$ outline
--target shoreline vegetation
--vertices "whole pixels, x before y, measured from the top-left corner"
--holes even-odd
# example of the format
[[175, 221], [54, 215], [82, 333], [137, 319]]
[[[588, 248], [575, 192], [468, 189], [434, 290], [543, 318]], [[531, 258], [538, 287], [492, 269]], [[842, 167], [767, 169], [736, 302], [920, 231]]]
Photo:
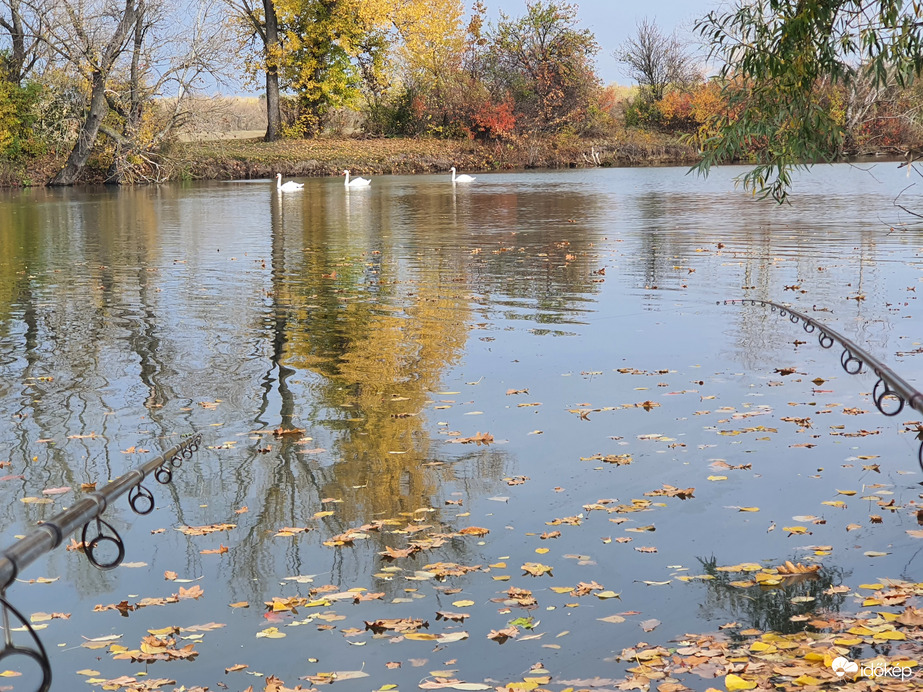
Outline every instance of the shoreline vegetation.
[[347, 168], [356, 175], [447, 173], [452, 165], [464, 172], [479, 172], [544, 168], [568, 168], [694, 164], [700, 159], [694, 148], [671, 137], [640, 133], [616, 137], [589, 139], [576, 137], [528, 138], [491, 143], [427, 138], [327, 138], [270, 142], [250, 140], [227, 140], [178, 143], [172, 147], [162, 163], [171, 170], [169, 180], [235, 180], [273, 177], [276, 173], [297, 177], [314, 177], [339, 175]]
[[[92, 2], [86, 13], [62, 12], [56, 5], [0, 3], [0, 187], [153, 184], [181, 180], [228, 180], [339, 175], [345, 168], [364, 175], [492, 171], [587, 167], [689, 165], [702, 172], [720, 163], [741, 163], [752, 167], [741, 179], [746, 188], [781, 202], [799, 162], [844, 161], [856, 155], [900, 155], [914, 161], [923, 142], [922, 82], [895, 76], [880, 60], [874, 75], [835, 64], [790, 80], [762, 79], [774, 64], [802, 64], [801, 48], [752, 75], [736, 53], [735, 37], [722, 33], [736, 15], [703, 17], [696, 31], [728, 59], [711, 78], [691, 43], [645, 19], [613, 54], [635, 86], [604, 85], [595, 67], [601, 45], [580, 20], [577, 5], [565, 0], [526, 0], [523, 15], [488, 22], [485, 0], [475, 0], [469, 9], [462, 0], [338, 1], [332, 9], [319, 0], [211, 3], [192, 33], [159, 4], [129, 0], [118, 13]], [[239, 83], [259, 89], [259, 97], [207, 95], [206, 85]], [[747, 28], [756, 16], [743, 11], [734, 21]], [[807, 32], [804, 46], [814, 56], [813, 35]], [[236, 42], [238, 52], [226, 51], [228, 38]], [[751, 57], [758, 66], [765, 50]]]
[[[262, 137], [225, 135], [217, 138], [211, 136], [172, 143], [159, 157], [160, 182], [269, 179], [280, 173], [286, 177], [319, 177], [338, 176], [347, 168], [355, 175], [447, 174], [452, 166], [467, 173], [540, 169], [678, 166], [694, 166], [702, 159], [695, 147], [670, 134], [628, 129], [616, 135], [593, 138], [571, 136], [525, 137], [494, 142], [471, 140], [450, 140], [422, 137], [385, 138], [333, 136], [310, 139], [287, 139], [267, 143]], [[0, 188], [45, 187], [64, 158], [49, 155], [33, 160], [28, 170], [0, 169]], [[107, 182], [108, 167], [104, 157], [93, 157], [83, 170], [78, 185], [101, 185]], [[904, 158], [904, 152], [896, 148], [888, 148], [866, 154], [859, 159], [896, 160]], [[856, 156], [842, 156], [837, 161], [855, 161]]]

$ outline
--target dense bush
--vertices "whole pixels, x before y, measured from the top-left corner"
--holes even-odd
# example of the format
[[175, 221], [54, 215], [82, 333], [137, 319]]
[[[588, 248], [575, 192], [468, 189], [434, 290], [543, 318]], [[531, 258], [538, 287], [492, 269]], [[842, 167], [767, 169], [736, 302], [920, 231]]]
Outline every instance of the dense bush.
[[44, 142], [37, 135], [35, 128], [38, 115], [38, 106], [42, 91], [38, 84], [29, 81], [25, 86], [20, 86], [0, 76], [0, 157], [10, 161], [19, 161], [42, 154], [45, 149]]

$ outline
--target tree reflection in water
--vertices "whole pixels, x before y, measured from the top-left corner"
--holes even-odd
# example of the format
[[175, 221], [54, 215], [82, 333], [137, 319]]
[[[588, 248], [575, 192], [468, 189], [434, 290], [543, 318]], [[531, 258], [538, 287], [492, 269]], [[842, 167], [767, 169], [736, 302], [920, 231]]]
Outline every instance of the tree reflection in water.
[[815, 628], [810, 624], [812, 614], [822, 618], [824, 613], [839, 612], [848, 593], [833, 593], [829, 589], [842, 583], [847, 574], [843, 569], [825, 567], [817, 572], [786, 577], [779, 586], [759, 586], [741, 587], [730, 584], [740, 578], [738, 573], [719, 570], [716, 557], [698, 558], [706, 574], [713, 578], [702, 581], [707, 589], [706, 597], [700, 608], [704, 618], [715, 619], [720, 612], [741, 625], [728, 631], [733, 639], [738, 639], [740, 629], [754, 628], [766, 632], [771, 631], [783, 634], [790, 634]]

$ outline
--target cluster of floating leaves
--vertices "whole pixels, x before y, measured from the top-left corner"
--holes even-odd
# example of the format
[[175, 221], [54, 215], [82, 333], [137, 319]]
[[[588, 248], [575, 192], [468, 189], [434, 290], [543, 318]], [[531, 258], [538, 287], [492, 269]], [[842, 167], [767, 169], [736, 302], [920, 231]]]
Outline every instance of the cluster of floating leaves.
[[[807, 612], [795, 616], [805, 626], [795, 634], [742, 628], [731, 622], [719, 632], [685, 636], [668, 643], [638, 643], [615, 657], [629, 666], [625, 679], [558, 679], [540, 663], [520, 680], [475, 682], [454, 677], [454, 671], [434, 671], [418, 685], [422, 689], [486, 690], [492, 687], [505, 691], [635, 689], [674, 692], [685, 690], [688, 676], [711, 680], [728, 690], [761, 689], [805, 690], [834, 688], [843, 683], [830, 664], [841, 656], [873, 669], [886, 662], [891, 668], [914, 669], [923, 639], [923, 614], [913, 605], [923, 593], [923, 585], [883, 578], [880, 583], [859, 585], [856, 598], [863, 610], [854, 615], [811, 611], [811, 597], [799, 596]], [[505, 627], [478, 626], [474, 601], [463, 597], [451, 603], [455, 610], [433, 610], [433, 622], [416, 616], [368, 619], [356, 614], [354, 623], [337, 606], [357, 607], [384, 598], [384, 592], [358, 587], [344, 590], [336, 585], [311, 586], [306, 595], [266, 596], [266, 626], [253, 633], [257, 639], [284, 639], [293, 628], [309, 625], [321, 631], [339, 631], [351, 645], [363, 645], [369, 640], [430, 642], [437, 648], [475, 636], [497, 642], [540, 640], [546, 635], [534, 614], [550, 591], [567, 607], [575, 607], [581, 598], [596, 601], [620, 600], [621, 593], [594, 580], [553, 586], [539, 592], [517, 584], [498, 592], [492, 603], [508, 619]], [[378, 553], [382, 564], [375, 579], [428, 582], [445, 597], [462, 591], [443, 582], [449, 579], [486, 579], [544, 584], [554, 578], [554, 564], [505, 558], [489, 564], [463, 564], [420, 558], [450, 541], [473, 541], [488, 536], [491, 530], [476, 525], [457, 529], [416, 515], [412, 517], [382, 519], [325, 534], [320, 543], [331, 550], [351, 549], [374, 534], [387, 533], [394, 541]], [[632, 522], [623, 530], [636, 536], [600, 537], [605, 545], [656, 536], [655, 522], [646, 516], [675, 502], [695, 501], [695, 488], [662, 483], [634, 499], [603, 498], [570, 507], [562, 517], [549, 513], [539, 540], [552, 541], [602, 515], [614, 526]], [[225, 625], [212, 623], [195, 627], [152, 630], [133, 649], [120, 642], [118, 636], [87, 640], [84, 648], [107, 649], [112, 659], [148, 664], [196, 658], [195, 644], [208, 631]], [[712, 573], [643, 580], [646, 586], [714, 579], [721, 573], [729, 574], [728, 585], [741, 591], [779, 589], [817, 578], [823, 569], [819, 562], [805, 564], [788, 561], [772, 567], [752, 562], [715, 568]], [[735, 427], [733, 422], [772, 414], [771, 408], [755, 406], [741, 412], [729, 407], [694, 414], [720, 416], [708, 433], [729, 438], [767, 439], [779, 430], [764, 424]], [[917, 511], [918, 503], [897, 504], [884, 484], [865, 484], [860, 498], [878, 508], [868, 521], [873, 526], [900, 510]], [[163, 596], [96, 606], [95, 611], [115, 611], [125, 616], [141, 607], [170, 605], [205, 594], [196, 586]], [[235, 523], [223, 522], [200, 526], [177, 527], [190, 540], [223, 533], [225, 542], [198, 552], [220, 556], [235, 548]], [[107, 679], [81, 671], [91, 683], [107, 689], [154, 690], [175, 682], [166, 678], [124, 677]], [[589, 423], [593, 413], [635, 409], [649, 412], [663, 404], [650, 400], [607, 406], [578, 405], [566, 411]], [[795, 434], [818, 438], [814, 420], [839, 408], [829, 404], [814, 409], [811, 416], [785, 416], [779, 420], [797, 426]], [[457, 431], [446, 431], [447, 439], [475, 453], [496, 443], [493, 433], [478, 431], [468, 437]], [[344, 670], [318, 673], [300, 678], [312, 687], [369, 677], [366, 671]], [[580, 460], [603, 462], [614, 473], [636, 461], [638, 454], [588, 451]], [[827, 516], [797, 515], [794, 524], [779, 527], [789, 536], [809, 535], [828, 523]], [[707, 482], [722, 483], [734, 472], [752, 471], [752, 464], [732, 464], [720, 459], [711, 462]], [[916, 689], [904, 680], [849, 680], [858, 689]], [[294, 540], [322, 526], [280, 526], [272, 536]], [[821, 503], [838, 511], [860, 491], [837, 488], [835, 498]], [[670, 449], [686, 446], [662, 433], [638, 435], [640, 444], [667, 443]], [[880, 432], [832, 425], [830, 436], [863, 437]], [[262, 680], [262, 689], [271, 692], [298, 689], [271, 675]], [[628, 610], [595, 619], [606, 625], [623, 623], [641, 612]], [[278, 429], [250, 433], [283, 438], [304, 435], [304, 429]], [[71, 488], [49, 488], [31, 502], [47, 501], [70, 492]], [[624, 368], [618, 373], [635, 376], [663, 376], [671, 371], [646, 371]], [[636, 621], [643, 632], [655, 631], [663, 624], [652, 618]], [[35, 613], [32, 622], [43, 623], [67, 614]], [[525, 485], [528, 476], [504, 476], [507, 486]], [[832, 546], [815, 545], [812, 560], [832, 553]], [[233, 663], [225, 673], [252, 672], [247, 663]], [[298, 584], [313, 584], [314, 576], [298, 575], [285, 579]], [[655, 545], [637, 545], [632, 548], [640, 554], [659, 552]], [[920, 422], [907, 420], [904, 432], [920, 434]], [[863, 416], [863, 409], [842, 407], [843, 416]], [[732, 506], [738, 512], [759, 513], [759, 506]], [[334, 508], [315, 512], [315, 520], [334, 516]], [[831, 593], [854, 594], [848, 586], [831, 586]], [[878, 464], [860, 464], [863, 471], [881, 473]], [[799, 374], [795, 367], [775, 369], [782, 376]], [[528, 389], [510, 389], [507, 396], [528, 395]], [[415, 588], [406, 589], [408, 604], [419, 594]], [[321, 504], [328, 508], [340, 500], [325, 497]], [[589, 556], [565, 555], [585, 565]], [[534, 408], [542, 404], [528, 401], [515, 408]], [[232, 609], [250, 607], [247, 601], [229, 604]], [[868, 558], [886, 555], [884, 551], [865, 551]], [[166, 572], [166, 581], [181, 581], [174, 572]], [[816, 443], [806, 442], [790, 446], [810, 449]], [[923, 538], [923, 531], [910, 529], [908, 535]], [[633, 522], [631, 515], [644, 513], [644, 521]], [[696, 390], [683, 390], [666, 395], [691, 394]], [[233, 441], [213, 449], [233, 449]], [[221, 402], [199, 404], [209, 410]], [[294, 444], [307, 444], [311, 438], [301, 438]], [[857, 460], [872, 461], [874, 456], [859, 456]], [[861, 527], [848, 523], [847, 532]]]
[[[722, 633], [687, 635], [669, 646], [652, 646], [644, 641], [623, 650], [616, 659], [631, 662], [629, 676], [612, 684], [612, 688], [679, 692], [690, 689], [683, 681], [691, 677], [720, 680], [728, 692], [757, 689], [800, 690], [837, 689], [848, 683], [850, 689], [863, 691], [886, 690], [900, 692], [920, 689], [919, 655], [923, 649], [923, 611], [909, 605], [898, 612], [864, 611], [853, 617], [841, 614], [806, 617], [811, 628], [792, 634], [783, 634], [752, 629], [741, 629], [735, 622], [724, 625]], [[866, 598], [865, 602], [903, 602], [912, 597], [923, 595], [923, 585], [897, 580], [884, 580], [888, 584], [864, 585], [860, 588], [877, 589], [878, 598]], [[854, 670], [835, 668], [838, 658], [850, 661]]]

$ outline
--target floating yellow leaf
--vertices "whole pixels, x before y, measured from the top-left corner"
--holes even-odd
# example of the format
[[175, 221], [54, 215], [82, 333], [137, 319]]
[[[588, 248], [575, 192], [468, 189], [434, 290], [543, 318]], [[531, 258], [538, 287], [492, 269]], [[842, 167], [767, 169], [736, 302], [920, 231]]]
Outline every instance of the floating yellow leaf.
[[834, 644], [838, 646], [852, 647], [860, 644], [864, 641], [859, 638], [842, 638], [834, 640]]
[[776, 646], [761, 641], [753, 642], [750, 647], [750, 651], [761, 653], [770, 653], [774, 652], [778, 650]]
[[717, 475], [711, 475], [707, 477], [707, 480], [712, 481], [724, 481], [728, 479], [728, 477], [727, 476]]
[[476, 603], [471, 600], [460, 600], [453, 602], [452, 606], [459, 607], [468, 607], [472, 606]]
[[906, 634], [904, 632], [893, 630], [887, 630], [885, 631], [876, 633], [873, 635], [873, 639], [878, 640], [886, 640], [899, 641], [907, 639]]
[[813, 686], [821, 684], [823, 681], [806, 674], [804, 674], [793, 680], [793, 683], [804, 686]]
[[857, 494], [857, 491], [853, 490], [841, 490], [837, 489], [837, 493], [846, 496], [853, 496]]
[[283, 638], [287, 635], [284, 633], [279, 631], [277, 627], [269, 627], [257, 633], [256, 636], [258, 638]]
[[746, 680], [734, 674], [728, 674], [725, 678], [725, 686], [728, 692], [735, 692], [739, 690], [749, 690], [753, 689], [757, 686], [756, 682]]
[[552, 571], [552, 567], [539, 563], [527, 562], [520, 567], [526, 573], [537, 577], [547, 573], [550, 575]]

